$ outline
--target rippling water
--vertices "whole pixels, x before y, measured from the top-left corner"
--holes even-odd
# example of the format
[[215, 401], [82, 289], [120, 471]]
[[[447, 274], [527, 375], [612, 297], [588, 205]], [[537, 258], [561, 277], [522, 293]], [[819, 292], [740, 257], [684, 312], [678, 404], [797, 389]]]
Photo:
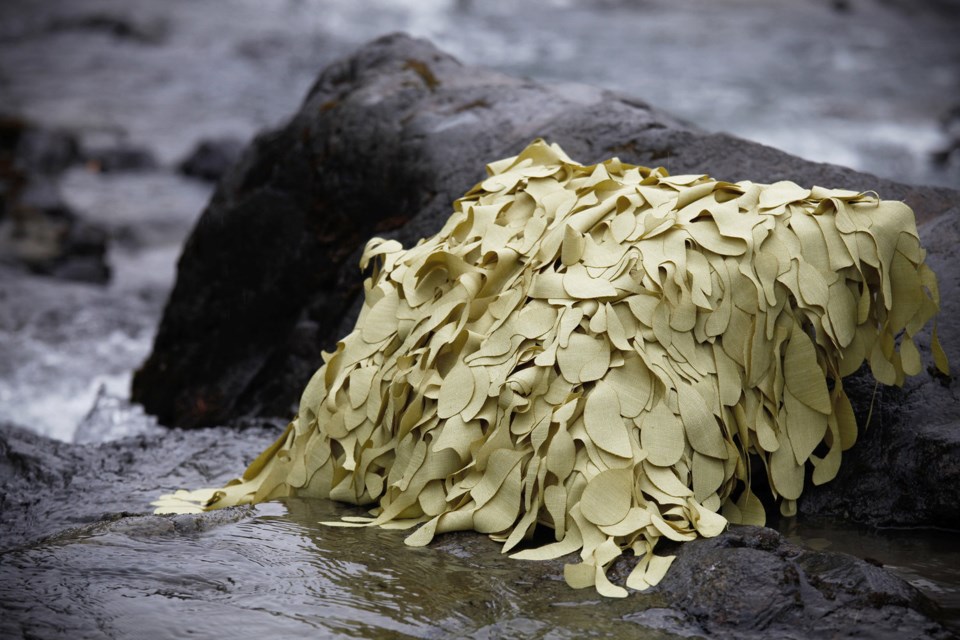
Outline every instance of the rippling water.
[[499, 545], [474, 534], [446, 535], [428, 549], [405, 547], [403, 531], [328, 527], [318, 523], [358, 511], [325, 501], [294, 499], [226, 512], [218, 525], [202, 530], [174, 531], [170, 520], [155, 517], [135, 518], [72, 533], [44, 544], [0, 555], [0, 599], [8, 610], [0, 624], [0, 635], [69, 636], [100, 634], [107, 637], [396, 637], [441, 638], [467, 635], [478, 638], [524, 637], [553, 638], [611, 637], [656, 638], [672, 636], [637, 625], [628, 618], [638, 610], [638, 601], [602, 599], [592, 590], [572, 591], [559, 575], [550, 575], [544, 563], [526, 563], [521, 573], [517, 562], [499, 554]]
[[837, 520], [805, 517], [783, 520], [779, 527], [780, 531], [792, 541], [820, 550], [842, 552], [879, 563], [926, 594], [941, 607], [944, 616], [956, 631], [960, 630], [960, 532], [947, 530], [914, 529], [875, 529]]
[[[133, 517], [68, 532], [50, 541], [0, 555], [0, 598], [5, 608], [0, 635], [50, 637], [275, 637], [556, 638], [609, 637], [636, 638], [675, 637], [668, 632], [650, 629], [632, 621], [633, 615], [657, 602], [633, 598], [621, 600], [599, 598], [592, 589], [572, 591], [546, 563], [527, 562], [522, 565], [500, 554], [498, 545], [477, 534], [447, 534], [428, 548], [416, 549], [403, 545], [404, 532], [370, 528], [338, 528], [319, 524], [362, 511], [326, 501], [292, 499], [248, 508], [235, 508], [202, 518], [183, 516], [176, 521], [152, 516]], [[952, 534], [862, 531], [834, 522], [791, 530], [803, 542], [880, 561], [940, 601], [950, 622], [960, 622], [958, 603], [958, 551]]]

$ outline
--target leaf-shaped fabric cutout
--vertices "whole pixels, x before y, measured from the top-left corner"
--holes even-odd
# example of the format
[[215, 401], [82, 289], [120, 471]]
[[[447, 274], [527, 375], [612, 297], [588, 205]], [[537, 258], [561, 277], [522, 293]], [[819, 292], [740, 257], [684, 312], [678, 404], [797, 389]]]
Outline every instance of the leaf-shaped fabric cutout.
[[829, 395], [822, 371], [817, 362], [816, 354], [813, 343], [798, 324], [793, 330], [791, 337], [787, 344], [783, 365], [785, 384], [795, 398], [807, 406], [823, 414], [829, 414], [831, 410]]
[[570, 337], [567, 347], [561, 347], [557, 354], [557, 361], [562, 374], [569, 382], [576, 383], [588, 382], [600, 379], [609, 367], [610, 352], [603, 338], [596, 338], [580, 333], [573, 333]]
[[561, 481], [566, 479], [573, 470], [576, 458], [576, 447], [572, 438], [565, 429], [559, 428], [550, 443], [548, 450], [546, 463], [547, 469], [556, 475]]
[[695, 501], [701, 502], [705, 500], [712, 494], [720, 490], [725, 479], [724, 466], [722, 461], [694, 452], [692, 460], [691, 475]]
[[672, 467], [661, 467], [651, 464], [648, 460], [643, 462], [643, 468], [646, 475], [656, 487], [668, 495], [676, 497], [681, 497], [692, 496], [693, 492], [688, 485], [680, 481]]
[[823, 438], [826, 432], [828, 423], [827, 416], [814, 410], [806, 404], [796, 399], [790, 389], [784, 389], [784, 407], [786, 418], [786, 431], [796, 458], [797, 463], [801, 465], [805, 463]]
[[631, 470], [625, 469], [611, 469], [602, 472], [588, 481], [580, 500], [580, 507], [584, 517], [595, 524], [600, 525], [613, 525], [623, 520], [630, 509], [633, 483]]
[[602, 297], [617, 297], [617, 291], [609, 281], [597, 278], [591, 277], [584, 266], [580, 264], [575, 264], [567, 270], [563, 277], [563, 285], [566, 292], [570, 297], [578, 299], [594, 299]]
[[593, 442], [602, 449], [619, 457], [628, 458], [632, 457], [632, 449], [628, 429], [620, 413], [619, 403], [616, 392], [612, 386], [600, 380], [586, 399], [583, 415], [585, 427]]
[[648, 404], [653, 390], [653, 383], [649, 369], [645, 366], [640, 358], [628, 353], [623, 365], [610, 370], [604, 379], [606, 383], [612, 386], [617, 395], [621, 413], [625, 417], [634, 418], [638, 416]]
[[474, 393], [474, 377], [470, 367], [459, 363], [449, 373], [441, 385], [437, 408], [438, 417], [448, 418], [461, 412], [470, 402]]
[[687, 438], [694, 450], [706, 455], [717, 458], [726, 458], [727, 454], [722, 434], [716, 418], [704, 404], [702, 397], [689, 385], [683, 384], [677, 389], [680, 417], [683, 422]]
[[683, 454], [686, 444], [684, 433], [684, 426], [680, 418], [662, 404], [658, 404], [642, 416], [642, 424], [640, 428], [640, 445], [647, 453], [647, 459], [653, 464], [664, 467], [671, 466], [678, 462]]
[[397, 312], [400, 301], [396, 291], [390, 291], [371, 307], [369, 312], [366, 316], [361, 331], [364, 340], [371, 343], [379, 343], [386, 339], [396, 332], [397, 324]]
[[522, 486], [522, 473], [519, 465], [513, 467], [504, 480], [501, 486], [495, 495], [481, 507], [474, 512], [474, 526], [477, 531], [484, 533], [496, 533], [505, 530], [517, 520], [520, 509]]
[[727, 526], [727, 520], [717, 513], [705, 508], [695, 500], [690, 502], [694, 512], [693, 525], [697, 532], [706, 537], [713, 537], [720, 534]]
[[776, 492], [783, 498], [793, 500], [798, 499], [803, 489], [804, 473], [804, 467], [798, 464], [789, 439], [783, 438], [778, 449], [770, 455], [770, 467], [771, 483]]
[[650, 513], [646, 509], [639, 507], [631, 507], [628, 511], [626, 516], [620, 521], [610, 525], [599, 525], [602, 532], [610, 536], [627, 536], [643, 529], [651, 523]]

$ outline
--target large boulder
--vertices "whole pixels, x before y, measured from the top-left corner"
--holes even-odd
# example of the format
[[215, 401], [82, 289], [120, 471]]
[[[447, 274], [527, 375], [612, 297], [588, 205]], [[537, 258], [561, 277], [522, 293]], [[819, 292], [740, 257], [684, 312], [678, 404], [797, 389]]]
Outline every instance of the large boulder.
[[[561, 629], [572, 637], [601, 634], [606, 637], [819, 638], [826, 637], [949, 638], [932, 601], [892, 573], [849, 555], [814, 550], [792, 544], [774, 530], [737, 526], [715, 538], [680, 544], [672, 570], [655, 590], [597, 602], [593, 589], [573, 591], [563, 582], [563, 565], [575, 558], [541, 562], [511, 560], [485, 535], [469, 532], [440, 536], [428, 550], [404, 547], [402, 531], [333, 528], [318, 523], [363, 512], [327, 501], [302, 499], [181, 516], [149, 516], [147, 502], [176, 486], [224, 482], [278, 435], [279, 425], [248, 424], [239, 431], [223, 427], [151, 433], [95, 446], [55, 442], [14, 427], [0, 425], [0, 609], [0, 636], [50, 638], [212, 635], [415, 637], [540, 637]], [[621, 582], [632, 561], [623, 557], [613, 569]]]
[[[939, 333], [954, 363], [960, 363], [960, 330], [951, 311], [959, 298], [955, 242], [960, 193], [949, 189], [905, 185], [832, 165], [806, 161], [770, 148], [722, 134], [704, 132], [634, 98], [579, 85], [550, 86], [463, 64], [424, 41], [396, 35], [379, 39], [324, 71], [286, 127], [259, 136], [221, 183], [186, 244], [152, 354], [134, 377], [133, 397], [164, 424], [186, 428], [222, 423], [240, 416], [291, 416], [304, 384], [321, 363], [321, 349], [328, 348], [355, 323], [362, 277], [356, 265], [360, 247], [373, 235], [387, 235], [409, 245], [441, 228], [455, 199], [483, 177], [483, 163], [516, 153], [537, 136], [559, 144], [575, 159], [589, 163], [616, 156], [630, 163], [665, 166], [672, 174], [708, 173], [719, 179], [770, 182], [787, 179], [803, 184], [877, 191], [885, 199], [903, 199], [915, 210], [940, 280], [945, 307]], [[841, 468], [841, 479], [819, 490], [801, 507], [811, 513], [837, 513], [876, 523], [960, 525], [959, 404], [949, 379], [925, 373], [909, 384], [908, 391], [882, 390], [874, 404], [873, 421]], [[865, 374], [849, 384], [858, 414], [865, 421], [875, 392], [873, 382]]]
[[437, 231], [450, 213], [452, 202], [483, 177], [483, 163], [515, 153], [537, 136], [560, 143], [573, 158], [589, 163], [616, 155], [629, 162], [667, 167], [672, 173], [708, 172], [721, 179], [767, 181], [790, 179], [806, 184], [875, 189], [889, 199], [906, 199], [924, 219], [957, 207], [956, 193], [946, 189], [910, 187], [834, 166], [808, 162], [763, 146], [724, 135], [705, 133], [633, 98], [581, 86], [548, 86], [465, 65], [423, 41], [396, 34], [378, 40], [330, 67], [320, 76], [299, 111], [284, 128], [260, 135], [220, 185], [193, 232], [180, 259], [177, 282], [166, 309], [153, 352], [134, 379], [134, 397], [165, 424], [187, 427], [215, 424], [239, 415], [289, 415], [301, 389], [320, 362], [320, 348], [330, 347], [356, 317], [350, 306], [360, 291], [361, 276], [356, 266], [357, 249], [372, 235], [390, 233], [407, 244]]

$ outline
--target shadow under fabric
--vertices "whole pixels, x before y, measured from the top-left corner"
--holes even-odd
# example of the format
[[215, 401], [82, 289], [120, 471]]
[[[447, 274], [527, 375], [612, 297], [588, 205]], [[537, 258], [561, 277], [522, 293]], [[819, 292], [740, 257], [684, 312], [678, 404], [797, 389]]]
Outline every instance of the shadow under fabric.
[[[572, 162], [559, 147], [537, 140], [517, 156], [488, 164], [488, 177], [455, 203], [453, 213], [439, 233], [406, 250], [396, 241], [370, 240], [360, 268], [371, 269], [360, 319], [306, 386], [297, 415], [282, 436], [228, 486], [162, 496], [156, 512], [193, 512], [290, 496], [316, 496], [374, 507], [369, 517], [328, 524], [416, 529], [406, 542], [424, 546], [438, 533], [469, 529], [488, 534], [510, 552], [540, 524], [553, 529], [556, 542], [513, 554], [522, 559], [547, 559], [579, 551], [582, 562], [566, 565], [565, 580], [575, 588], [594, 586], [604, 596], [626, 596], [627, 590], [608, 581], [605, 568], [628, 548], [639, 558], [625, 585], [640, 590], [659, 582], [673, 559], [652, 553], [661, 537], [679, 541], [719, 534], [729, 522], [763, 524], [764, 508], [750, 489], [751, 473], [765, 473], [785, 515], [794, 513], [809, 461], [814, 485], [830, 481], [857, 435], [857, 422], [841, 381], [867, 360], [878, 382], [898, 385], [922, 369], [914, 338], [939, 309], [936, 277], [925, 264], [913, 213], [906, 205], [863, 193], [779, 184], [723, 183], [702, 175], [669, 176], [664, 170], [633, 166], [614, 159], [588, 167]], [[932, 351], [936, 366], [945, 373], [948, 366], [933, 329]], [[749, 454], [757, 454], [764, 467], [751, 470]]]

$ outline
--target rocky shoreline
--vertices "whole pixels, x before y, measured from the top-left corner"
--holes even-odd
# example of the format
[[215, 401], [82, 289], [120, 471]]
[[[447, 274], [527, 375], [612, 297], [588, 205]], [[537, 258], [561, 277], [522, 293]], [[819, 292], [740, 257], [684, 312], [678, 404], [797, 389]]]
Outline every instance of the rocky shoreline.
[[[158, 516], [144, 514], [146, 503], [166, 488], [223, 483], [279, 434], [279, 425], [249, 424], [240, 426], [168, 431], [95, 445], [60, 444], [11, 426], [0, 426], [0, 524], [5, 532], [0, 557], [0, 601], [7, 612], [0, 624], [4, 637], [80, 637], [89, 634], [123, 638], [124, 623], [111, 615], [116, 602], [83, 595], [104, 592], [111, 583], [136, 602], [156, 599], [168, 583], [178, 595], [162, 607], [176, 611], [177, 625], [202, 627], [207, 610], [238, 591], [236, 607], [243, 607], [243, 594], [262, 589], [280, 589], [272, 609], [277, 629], [291, 630], [293, 612], [283, 609], [283, 588], [253, 570], [242, 557], [265, 555], [263, 563], [347, 563], [362, 602], [374, 603], [384, 596], [366, 583], [382, 569], [375, 559], [346, 557], [336, 541], [341, 531], [316, 525], [316, 521], [357, 513], [356, 509], [306, 500], [285, 501], [284, 527], [255, 524], [257, 508], [233, 508], [198, 515]], [[565, 559], [541, 562], [509, 560], [481, 533], [446, 534], [423, 552], [404, 547], [402, 532], [358, 531], [350, 543], [360, 549], [382, 549], [400, 568], [424, 561], [424, 552], [448, 571], [465, 563], [473, 573], [488, 575], [481, 586], [463, 593], [462, 618], [452, 627], [435, 613], [428, 617], [433, 626], [415, 637], [445, 637], [450, 633], [466, 635], [476, 632], [495, 593], [512, 593], [517, 615], [535, 632], [530, 635], [511, 627], [511, 615], [495, 618], [493, 636], [537, 637], [551, 627], [574, 638], [578, 632], [605, 630], [617, 637], [635, 633], [663, 634], [651, 637], [782, 638], [858, 637], [871, 638], [951, 638], [952, 632], [937, 622], [939, 608], [928, 597], [888, 571], [846, 554], [815, 550], [792, 544], [773, 529], [737, 526], [713, 539], [684, 543], [671, 550], [679, 557], [660, 586], [620, 601], [596, 601], [596, 594], [570, 590], [562, 579]], [[219, 596], [194, 583], [205, 570], [177, 560], [200, 555], [235, 579], [222, 585]], [[550, 605], [555, 601], [590, 609], [590, 623]], [[401, 575], [381, 579], [382, 589], [404, 589], [412, 578]], [[324, 542], [303, 551], [300, 538], [313, 528]], [[63, 609], [48, 594], [55, 588], [66, 603], [85, 603], [85, 609]], [[611, 578], [622, 581], [631, 568], [627, 558], [613, 568]], [[400, 614], [379, 625], [381, 634], [405, 619]], [[430, 601], [437, 576], [430, 576], [423, 597]], [[209, 536], [229, 536], [229, 548]], [[121, 553], [132, 546], [139, 552], [130, 559]], [[317, 599], [312, 609], [323, 610], [324, 602]]]

